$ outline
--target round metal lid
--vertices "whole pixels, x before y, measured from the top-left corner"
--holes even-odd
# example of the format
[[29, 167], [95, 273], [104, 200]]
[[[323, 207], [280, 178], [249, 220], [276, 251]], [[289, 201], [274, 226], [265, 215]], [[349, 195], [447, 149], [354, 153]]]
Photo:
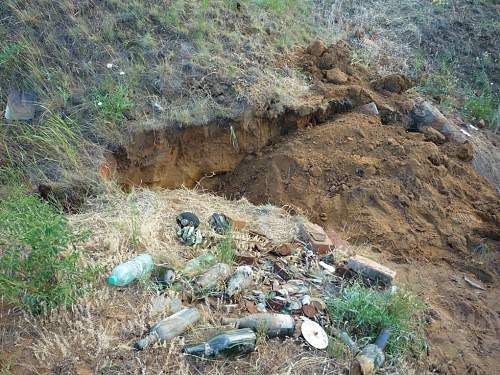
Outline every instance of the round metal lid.
[[322, 327], [317, 323], [313, 321], [308, 319], [304, 319], [301, 328], [301, 332], [303, 337], [309, 344], [315, 348], [320, 349], [326, 349], [328, 345], [328, 337], [326, 333]]

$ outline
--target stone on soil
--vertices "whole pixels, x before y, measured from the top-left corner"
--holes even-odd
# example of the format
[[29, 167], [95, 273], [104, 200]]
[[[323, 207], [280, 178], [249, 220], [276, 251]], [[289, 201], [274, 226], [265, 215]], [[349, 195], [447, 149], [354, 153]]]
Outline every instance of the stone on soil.
[[391, 285], [396, 275], [396, 272], [372, 260], [365, 257], [358, 255], [353, 256], [348, 259], [347, 268], [373, 281], [377, 281], [389, 286]]

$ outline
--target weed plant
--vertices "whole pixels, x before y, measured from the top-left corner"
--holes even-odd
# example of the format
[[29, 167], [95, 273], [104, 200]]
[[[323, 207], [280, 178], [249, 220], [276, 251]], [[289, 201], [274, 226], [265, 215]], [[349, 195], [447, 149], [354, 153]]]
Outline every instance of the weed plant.
[[82, 266], [80, 255], [75, 246], [86, 238], [86, 234], [76, 232], [68, 223], [64, 216], [50, 204], [40, 201], [38, 197], [23, 195], [19, 192], [0, 202], [0, 293], [7, 302], [18, 306], [33, 313], [44, 313], [58, 306], [67, 306], [73, 304], [87, 291], [92, 287], [96, 275], [100, 270], [98, 266]]
[[357, 281], [342, 288], [338, 297], [329, 298], [327, 302], [329, 314], [332, 320], [340, 330], [344, 330], [354, 338], [360, 340], [364, 339], [373, 342], [382, 329], [392, 327], [392, 333], [386, 348], [388, 354], [396, 356], [411, 352], [416, 355], [421, 354], [424, 348], [424, 341], [420, 333], [422, 323], [419, 317], [424, 307], [422, 303], [411, 294], [401, 291], [394, 293], [387, 291], [381, 292], [377, 290], [365, 287], [361, 282]]

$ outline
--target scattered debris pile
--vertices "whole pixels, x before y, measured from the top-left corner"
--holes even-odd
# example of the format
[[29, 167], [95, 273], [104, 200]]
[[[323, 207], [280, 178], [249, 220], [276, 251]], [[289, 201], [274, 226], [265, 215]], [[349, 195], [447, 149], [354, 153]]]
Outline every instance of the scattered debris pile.
[[[254, 233], [261, 241], [249, 242], [243, 250], [234, 243], [225, 244], [231, 248], [220, 249], [221, 242], [234, 236], [232, 232], [233, 221], [229, 216], [219, 213], [212, 214], [207, 224], [211, 231], [203, 236], [198, 218], [193, 212], [183, 212], [177, 216], [177, 238], [182, 244], [210, 249], [209, 241], [217, 241], [219, 245], [188, 261], [182, 269], [174, 270], [172, 266], [163, 264], [161, 273], [154, 271], [151, 255], [143, 254], [115, 267], [108, 279], [109, 285], [125, 287], [137, 280], [148, 279], [151, 272], [164, 275], [151, 279], [161, 282], [156, 286], [162, 291], [154, 305], [168, 309], [172, 314], [155, 324], [145, 337], [135, 342], [134, 349], [141, 350], [157, 342], [167, 343], [195, 326], [201, 317], [197, 306], [205, 302], [226, 313], [220, 319], [222, 325], [229, 328], [203, 343], [184, 347], [183, 352], [190, 355], [205, 357], [237, 357], [254, 351], [256, 347], [256, 334], [261, 334], [269, 339], [301, 336], [314, 348], [322, 350], [327, 348], [329, 339], [324, 327], [332, 334], [335, 330], [326, 311], [325, 297], [333, 299], [348, 275], [364, 278], [369, 283], [383, 287], [391, 286], [394, 280], [395, 272], [375, 262], [363, 257], [350, 256], [340, 249], [336, 249], [330, 238], [320, 226], [306, 222], [298, 224], [296, 241], [278, 245], [262, 234]], [[378, 351], [362, 350], [353, 365], [358, 369], [359, 374], [372, 374], [383, 362], [383, 345], [376, 346]], [[231, 264], [221, 262], [222, 251], [234, 251]], [[165, 276], [165, 269], [169, 272], [168, 283]], [[167, 295], [174, 290], [179, 296]], [[337, 266], [343, 270], [337, 273]]]

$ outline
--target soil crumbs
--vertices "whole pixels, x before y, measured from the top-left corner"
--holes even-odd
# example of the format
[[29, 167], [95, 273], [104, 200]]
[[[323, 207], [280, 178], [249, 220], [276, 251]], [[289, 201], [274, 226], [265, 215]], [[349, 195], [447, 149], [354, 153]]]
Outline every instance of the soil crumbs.
[[[439, 145], [425, 139], [423, 134], [408, 132], [399, 125], [382, 125], [378, 116], [351, 112], [321, 126], [302, 130], [278, 144], [268, 146], [260, 155], [249, 155], [237, 169], [219, 179], [218, 191], [234, 198], [245, 197], [255, 203], [269, 202], [278, 205], [285, 205], [338, 233], [369, 256], [382, 262], [398, 271], [399, 282], [423, 296], [432, 308], [428, 327], [430, 368], [440, 373], [455, 374], [494, 374], [500, 372], [499, 321], [499, 223], [500, 201], [494, 187], [476, 173], [470, 164], [461, 160], [465, 146], [454, 143]], [[473, 288], [464, 280], [464, 276], [485, 286], [485, 291]]]

